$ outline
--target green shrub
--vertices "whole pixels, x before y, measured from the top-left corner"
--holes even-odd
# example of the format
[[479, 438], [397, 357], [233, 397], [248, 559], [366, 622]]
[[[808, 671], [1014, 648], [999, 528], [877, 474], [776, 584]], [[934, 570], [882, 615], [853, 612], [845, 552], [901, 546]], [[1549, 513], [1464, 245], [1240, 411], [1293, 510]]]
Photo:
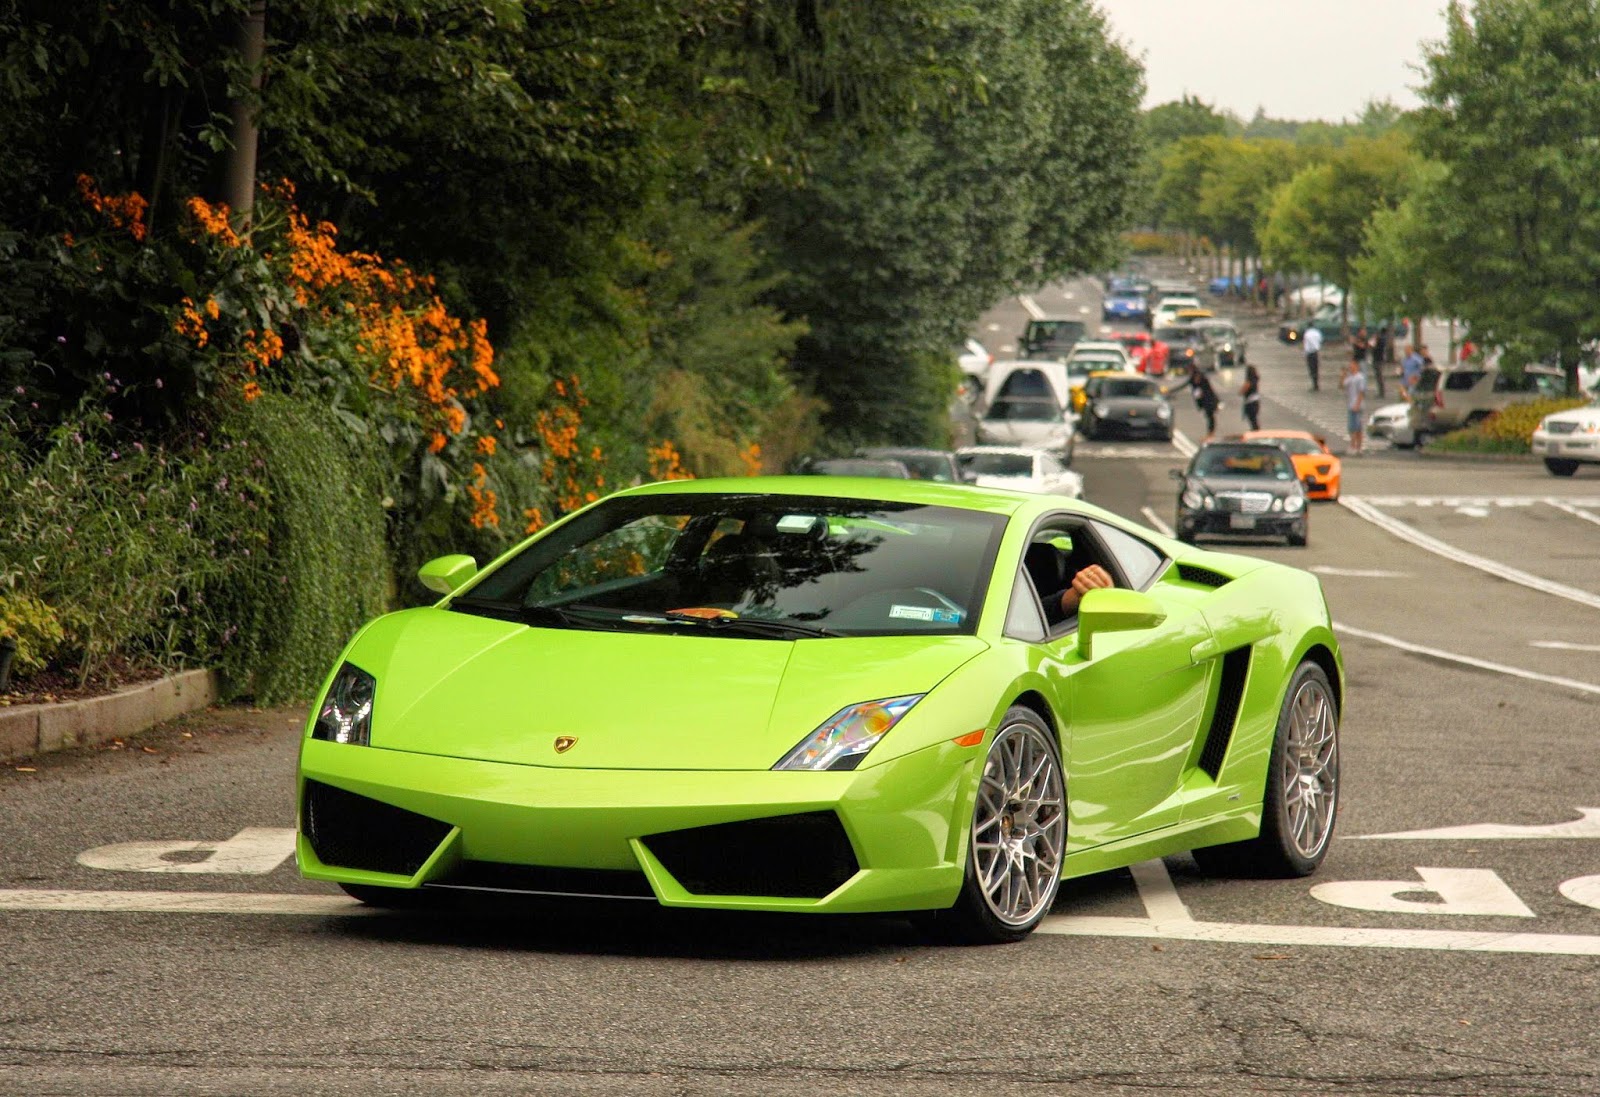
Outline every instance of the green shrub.
[[[248, 455], [243, 496], [259, 493], [265, 517], [260, 546], [229, 544], [240, 555], [230, 573], [206, 591], [215, 620], [226, 625], [214, 638], [216, 660], [230, 688], [267, 703], [310, 696], [358, 626], [388, 609], [393, 585], [386, 551], [381, 462], [368, 437], [351, 432], [329, 407], [269, 393], [229, 411], [221, 426], [222, 443]], [[214, 539], [227, 538], [221, 529], [208, 531]]]
[[1490, 415], [1476, 424], [1441, 436], [1430, 443], [1430, 448], [1446, 452], [1525, 454], [1531, 452], [1531, 436], [1541, 420], [1548, 415], [1575, 407], [1586, 406], [1587, 400], [1580, 398], [1557, 398], [1514, 404]]
[[63, 640], [63, 628], [57, 616], [48, 605], [36, 598], [0, 590], [0, 638], [9, 637], [18, 642], [13, 668], [19, 678], [42, 669], [48, 663]]

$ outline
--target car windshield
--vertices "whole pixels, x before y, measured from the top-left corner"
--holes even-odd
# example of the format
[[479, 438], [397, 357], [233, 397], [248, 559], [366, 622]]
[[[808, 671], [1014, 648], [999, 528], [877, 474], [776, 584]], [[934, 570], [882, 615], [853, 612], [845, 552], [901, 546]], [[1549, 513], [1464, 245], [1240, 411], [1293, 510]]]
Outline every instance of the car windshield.
[[1299, 455], [1323, 455], [1323, 450], [1314, 440], [1307, 438], [1284, 437], [1271, 439], [1271, 441], [1290, 454]]
[[[1063, 410], [1050, 398], [1003, 398], [995, 401], [985, 414], [985, 419], [996, 421], [1059, 422], [1063, 420]], [[1011, 442], [1017, 439], [1004, 439]]]
[[882, 460], [841, 458], [815, 461], [805, 471], [815, 475], [852, 476], [904, 479], [910, 478], [907, 467], [900, 460]]
[[964, 469], [971, 474], [982, 476], [1025, 477], [1032, 476], [1034, 471], [1034, 462], [1032, 457], [1024, 453], [998, 452], [1000, 453], [971, 453], [962, 455], [961, 459]]
[[1277, 449], [1258, 446], [1244, 447], [1208, 446], [1197, 455], [1193, 469], [1194, 474], [1203, 477], [1254, 477], [1284, 480], [1293, 479], [1293, 472], [1286, 454]]
[[1127, 379], [1102, 379], [1096, 392], [1097, 396], [1114, 397], [1154, 397], [1159, 390], [1153, 382], [1133, 378]]
[[1193, 328], [1185, 326], [1165, 326], [1155, 330], [1154, 337], [1158, 340], [1170, 343], [1180, 343], [1189, 341], [1197, 338], [1197, 332]]
[[623, 496], [599, 503], [533, 542], [455, 599], [450, 609], [549, 627], [692, 633], [754, 639], [792, 639], [831, 635], [960, 634], [973, 632], [1005, 523], [1003, 516], [938, 506], [789, 495], [687, 494]]
[[1027, 336], [1030, 342], [1047, 343], [1074, 342], [1080, 340], [1086, 331], [1086, 324], [1080, 321], [1062, 320], [1038, 320], [1029, 322]]

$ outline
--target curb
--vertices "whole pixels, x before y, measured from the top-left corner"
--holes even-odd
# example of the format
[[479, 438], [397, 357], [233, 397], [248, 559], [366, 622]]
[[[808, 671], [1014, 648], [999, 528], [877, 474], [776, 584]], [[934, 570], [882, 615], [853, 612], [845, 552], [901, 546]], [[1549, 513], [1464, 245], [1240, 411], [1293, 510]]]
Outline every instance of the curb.
[[1488, 453], [1437, 451], [1424, 446], [1413, 451], [1418, 458], [1437, 460], [1462, 460], [1472, 462], [1499, 463], [1539, 463], [1543, 459], [1533, 454]]
[[162, 722], [213, 704], [218, 698], [217, 675], [211, 670], [192, 670], [107, 695], [68, 702], [0, 708], [0, 762], [80, 746], [98, 745], [115, 739], [129, 737]]

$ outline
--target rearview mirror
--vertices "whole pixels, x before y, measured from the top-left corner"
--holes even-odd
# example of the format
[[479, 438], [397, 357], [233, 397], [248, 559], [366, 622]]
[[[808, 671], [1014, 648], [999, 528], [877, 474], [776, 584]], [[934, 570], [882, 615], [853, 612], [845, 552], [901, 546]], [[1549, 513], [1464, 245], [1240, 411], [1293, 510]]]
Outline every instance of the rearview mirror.
[[1094, 636], [1100, 633], [1150, 629], [1160, 625], [1166, 618], [1166, 612], [1154, 598], [1147, 594], [1133, 590], [1098, 588], [1085, 592], [1079, 607], [1079, 651], [1085, 659], [1092, 657], [1092, 644]]
[[476, 561], [471, 555], [453, 554], [435, 558], [422, 565], [417, 574], [420, 581], [427, 589], [446, 595], [453, 593], [476, 575], [477, 570]]

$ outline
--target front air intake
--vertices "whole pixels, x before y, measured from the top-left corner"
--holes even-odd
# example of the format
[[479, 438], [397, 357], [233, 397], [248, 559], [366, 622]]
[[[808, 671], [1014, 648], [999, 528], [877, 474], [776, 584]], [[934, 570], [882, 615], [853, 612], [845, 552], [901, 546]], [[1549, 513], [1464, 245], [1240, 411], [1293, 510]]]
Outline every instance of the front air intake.
[[736, 895], [793, 898], [823, 898], [852, 877], [860, 866], [842, 823], [831, 810], [704, 826], [644, 837], [643, 843], [685, 890], [698, 895]]
[[452, 829], [450, 824], [358, 794], [308, 779], [304, 788], [301, 826], [315, 854], [324, 865], [408, 876], [417, 872]]

